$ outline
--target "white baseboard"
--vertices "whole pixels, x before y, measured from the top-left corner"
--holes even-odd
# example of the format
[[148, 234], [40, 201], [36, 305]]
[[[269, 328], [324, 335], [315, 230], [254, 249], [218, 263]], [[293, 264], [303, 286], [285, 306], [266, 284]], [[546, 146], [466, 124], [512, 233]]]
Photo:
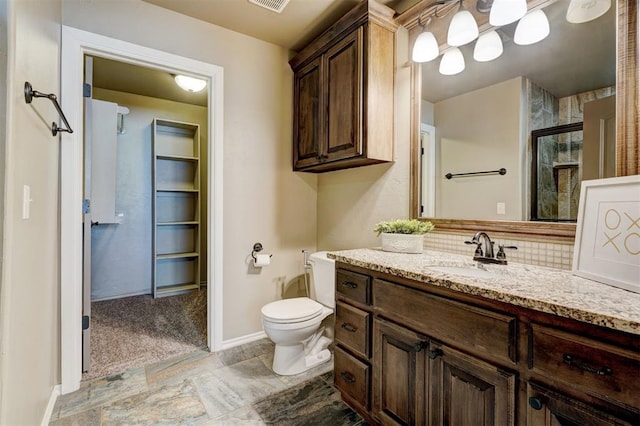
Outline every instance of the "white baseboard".
[[236, 338], [223, 341], [221, 346], [221, 350], [223, 350], [238, 346], [244, 344], [253, 342], [268, 337], [263, 330], [259, 332], [243, 336]]
[[45, 412], [41, 424], [42, 426], [46, 426], [50, 423], [56, 401], [61, 392], [61, 385], [55, 385], [52, 390]]

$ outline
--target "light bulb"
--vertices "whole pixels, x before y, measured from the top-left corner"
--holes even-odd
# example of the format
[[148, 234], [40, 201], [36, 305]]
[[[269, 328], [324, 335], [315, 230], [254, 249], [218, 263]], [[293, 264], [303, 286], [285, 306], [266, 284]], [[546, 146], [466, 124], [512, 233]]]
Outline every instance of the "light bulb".
[[494, 0], [490, 12], [489, 22], [493, 26], [503, 26], [516, 21], [524, 16], [527, 11], [527, 4], [526, 0]]
[[425, 31], [420, 34], [415, 41], [412, 53], [412, 60], [415, 62], [427, 62], [432, 60], [439, 56], [439, 49], [437, 41], [433, 33]]
[[439, 72], [444, 75], [454, 75], [459, 73], [464, 70], [465, 66], [464, 58], [459, 48], [453, 47], [446, 51], [441, 60], [439, 68]]
[[493, 30], [480, 36], [476, 43], [473, 55], [474, 59], [479, 62], [487, 62], [498, 58], [503, 52], [503, 46], [501, 38], [495, 30]]
[[451, 46], [461, 46], [471, 42], [478, 37], [479, 32], [477, 24], [472, 14], [466, 10], [459, 10], [453, 17], [449, 26], [447, 39], [447, 43]]
[[514, 34], [514, 43], [521, 45], [530, 45], [539, 42], [548, 36], [550, 32], [549, 22], [544, 12], [540, 9], [526, 15], [519, 21]]

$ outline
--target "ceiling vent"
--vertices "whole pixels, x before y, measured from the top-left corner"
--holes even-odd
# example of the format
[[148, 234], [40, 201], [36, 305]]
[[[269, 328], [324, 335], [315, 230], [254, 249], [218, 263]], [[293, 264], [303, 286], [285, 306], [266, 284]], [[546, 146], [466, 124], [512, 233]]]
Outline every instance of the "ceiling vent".
[[286, 6], [290, 0], [249, 0], [249, 2], [257, 5], [266, 9], [277, 13], [281, 13]]

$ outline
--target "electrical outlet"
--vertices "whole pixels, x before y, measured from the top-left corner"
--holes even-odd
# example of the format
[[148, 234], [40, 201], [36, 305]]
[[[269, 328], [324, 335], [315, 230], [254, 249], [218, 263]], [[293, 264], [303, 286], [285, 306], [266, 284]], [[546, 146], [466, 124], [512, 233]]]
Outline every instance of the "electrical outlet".
[[506, 213], [506, 206], [504, 202], [498, 202], [497, 204], [497, 208], [496, 213], [499, 215], [505, 215]]

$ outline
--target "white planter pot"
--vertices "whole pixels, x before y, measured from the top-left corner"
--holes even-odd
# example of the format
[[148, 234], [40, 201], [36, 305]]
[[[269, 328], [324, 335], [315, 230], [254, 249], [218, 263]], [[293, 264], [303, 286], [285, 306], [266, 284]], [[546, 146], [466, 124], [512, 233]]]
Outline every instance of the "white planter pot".
[[382, 249], [384, 251], [402, 253], [423, 253], [424, 235], [407, 234], [380, 233]]

